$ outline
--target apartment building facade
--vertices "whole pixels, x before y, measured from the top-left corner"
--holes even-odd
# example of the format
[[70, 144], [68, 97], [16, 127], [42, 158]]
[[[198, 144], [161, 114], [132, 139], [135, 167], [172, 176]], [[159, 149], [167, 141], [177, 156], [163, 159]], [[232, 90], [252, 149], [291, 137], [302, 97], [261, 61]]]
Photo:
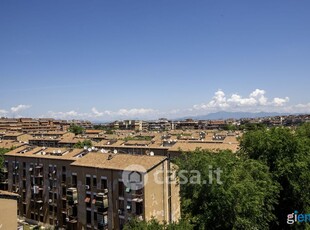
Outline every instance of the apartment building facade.
[[[46, 224], [64, 229], [122, 229], [123, 225], [131, 218], [136, 218], [148, 220], [154, 217], [160, 221], [178, 221], [180, 215], [179, 188], [177, 183], [166, 183], [175, 179], [167, 174], [170, 167], [169, 159], [162, 156], [155, 156], [105, 153], [101, 151], [91, 151], [83, 149], [51, 148], [28, 146], [22, 146], [10, 152], [5, 155], [4, 179], [1, 184], [3, 189], [20, 195], [18, 206], [19, 215], [29, 222], [35, 224]], [[123, 176], [124, 171], [131, 165], [137, 165], [141, 168], [134, 168], [133, 173], [140, 175], [143, 181], [148, 181], [140, 189], [133, 189], [125, 183]], [[157, 183], [158, 176], [163, 183]]]

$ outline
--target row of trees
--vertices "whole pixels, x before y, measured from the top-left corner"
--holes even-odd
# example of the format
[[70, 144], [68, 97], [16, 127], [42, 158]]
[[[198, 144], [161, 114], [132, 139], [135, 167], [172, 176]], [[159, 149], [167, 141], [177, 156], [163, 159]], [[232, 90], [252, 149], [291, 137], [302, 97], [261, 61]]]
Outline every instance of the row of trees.
[[[198, 150], [191, 154], [185, 154], [175, 162], [180, 170], [199, 170], [201, 174], [201, 181], [210, 181], [210, 165], [214, 169], [219, 168], [223, 171], [220, 178], [221, 183], [215, 180], [210, 183], [201, 183], [181, 185], [182, 221], [178, 224], [168, 225], [159, 223], [153, 220], [148, 223], [131, 220], [125, 229], [152, 229], [156, 230], [167, 229], [289, 229], [310, 229], [310, 225], [306, 223], [296, 223], [292, 225], [287, 225], [287, 215], [292, 213], [296, 210], [300, 213], [310, 213], [310, 122], [293, 131], [289, 128], [281, 127], [274, 128], [258, 127], [245, 133], [241, 139], [240, 148], [237, 154], [227, 151], [214, 152]], [[189, 173], [187, 177], [194, 176]]]

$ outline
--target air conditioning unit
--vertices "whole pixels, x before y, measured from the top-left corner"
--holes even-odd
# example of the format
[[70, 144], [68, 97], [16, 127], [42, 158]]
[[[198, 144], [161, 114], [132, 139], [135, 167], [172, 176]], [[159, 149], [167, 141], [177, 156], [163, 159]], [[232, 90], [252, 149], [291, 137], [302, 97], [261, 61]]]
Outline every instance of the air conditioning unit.
[[38, 194], [39, 192], [39, 186], [33, 186], [33, 190], [34, 194]]

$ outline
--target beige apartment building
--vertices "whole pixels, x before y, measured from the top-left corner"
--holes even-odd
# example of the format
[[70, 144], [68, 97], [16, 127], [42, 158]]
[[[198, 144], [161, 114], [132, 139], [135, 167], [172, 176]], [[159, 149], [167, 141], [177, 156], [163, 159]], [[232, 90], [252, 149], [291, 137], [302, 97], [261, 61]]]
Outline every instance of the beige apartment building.
[[171, 166], [169, 159], [164, 156], [137, 155], [114, 153], [108, 153], [94, 149], [51, 148], [29, 146], [25, 145], [5, 154], [5, 166], [3, 170], [6, 174], [6, 180], [1, 182], [6, 184], [6, 190], [20, 195], [18, 206], [19, 216], [32, 224], [47, 224], [64, 229], [122, 229], [123, 225], [131, 218], [138, 218], [142, 220], [148, 220], [153, 217], [161, 221], [173, 222], [178, 220], [180, 216], [179, 186], [175, 183], [175, 179], [168, 172]]
[[19, 196], [17, 194], [4, 191], [0, 190], [0, 229], [17, 229], [17, 201]]

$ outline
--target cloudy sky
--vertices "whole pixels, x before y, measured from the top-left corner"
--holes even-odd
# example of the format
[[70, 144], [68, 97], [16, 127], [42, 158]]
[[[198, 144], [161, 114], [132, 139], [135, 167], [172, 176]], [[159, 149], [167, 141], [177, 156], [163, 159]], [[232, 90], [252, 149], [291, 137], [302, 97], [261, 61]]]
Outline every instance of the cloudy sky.
[[251, 1], [245, 0], [205, 0], [191, 1], [177, 0], [89, 1], [72, 0], [34, 1], [11, 1], [0, 1], [0, 116], [17, 117], [49, 117], [71, 119], [110, 120], [124, 118], [146, 118], [151, 119], [161, 117], [175, 118], [190, 115], [200, 115], [218, 111], [232, 111], [310, 113], [310, 42], [310, 2], [306, 0], [295, 1], [287, 0], [266, 1], [258, 0]]

